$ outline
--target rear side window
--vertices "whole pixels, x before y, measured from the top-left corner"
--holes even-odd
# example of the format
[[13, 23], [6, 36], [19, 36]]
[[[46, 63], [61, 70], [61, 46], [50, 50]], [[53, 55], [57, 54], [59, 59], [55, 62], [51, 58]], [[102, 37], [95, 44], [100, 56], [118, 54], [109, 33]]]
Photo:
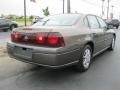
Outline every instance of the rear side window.
[[92, 29], [98, 29], [99, 28], [99, 24], [96, 17], [91, 15], [92, 16], [87, 16], [89, 24], [89, 27]]
[[104, 28], [107, 27], [106, 23], [103, 21], [104, 20], [98, 17], [96, 18], [98, 19], [100, 26], [100, 28]]

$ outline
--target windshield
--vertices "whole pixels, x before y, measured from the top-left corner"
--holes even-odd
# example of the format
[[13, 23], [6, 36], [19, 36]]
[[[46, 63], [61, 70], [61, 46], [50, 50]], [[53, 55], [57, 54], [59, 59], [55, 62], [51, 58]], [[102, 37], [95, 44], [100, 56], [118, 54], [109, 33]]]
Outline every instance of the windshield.
[[33, 25], [36, 26], [69, 26], [73, 25], [79, 20], [80, 16], [81, 15], [73, 14], [68, 14], [64, 15], [59, 15], [51, 16], [44, 18]]

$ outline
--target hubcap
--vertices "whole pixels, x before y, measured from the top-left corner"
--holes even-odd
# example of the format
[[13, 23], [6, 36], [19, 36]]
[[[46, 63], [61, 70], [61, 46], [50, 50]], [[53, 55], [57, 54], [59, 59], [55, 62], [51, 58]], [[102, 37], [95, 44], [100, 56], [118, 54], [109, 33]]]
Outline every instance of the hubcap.
[[83, 64], [84, 68], [88, 69], [87, 68], [89, 67], [91, 58], [91, 53], [90, 49], [86, 49], [84, 52], [83, 59]]
[[115, 45], [115, 39], [113, 37], [112, 44], [112, 49], [114, 49]]

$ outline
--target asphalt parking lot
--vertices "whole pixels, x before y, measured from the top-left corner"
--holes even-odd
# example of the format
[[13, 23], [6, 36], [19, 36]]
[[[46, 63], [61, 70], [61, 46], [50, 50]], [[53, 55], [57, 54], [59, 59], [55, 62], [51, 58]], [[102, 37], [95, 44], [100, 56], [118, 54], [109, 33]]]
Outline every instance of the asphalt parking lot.
[[87, 72], [83, 73], [81, 73], [74, 71], [72, 67], [61, 69], [53, 70], [28, 64], [18, 61], [14, 59], [9, 58], [6, 52], [5, 48], [5, 44], [9, 39], [9, 32], [0, 32], [0, 48], [1, 46], [0, 53], [1, 51], [0, 58], [0, 90], [120, 90], [120, 30], [116, 30], [117, 37], [116, 46], [114, 51], [106, 51], [98, 56], [94, 58], [94, 62], [92, 64], [90, 68]]

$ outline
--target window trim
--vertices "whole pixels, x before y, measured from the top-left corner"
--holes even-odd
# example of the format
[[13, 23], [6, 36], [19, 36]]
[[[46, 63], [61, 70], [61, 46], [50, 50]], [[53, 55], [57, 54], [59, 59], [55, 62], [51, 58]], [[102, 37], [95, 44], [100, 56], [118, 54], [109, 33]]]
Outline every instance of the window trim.
[[[100, 25], [96, 16], [97, 15], [86, 15], [88, 22], [89, 28], [92, 29], [100, 29]], [[94, 16], [96, 19], [98, 23], [99, 27], [97, 28], [92, 28], [90, 27], [90, 23], [88, 19], [88, 16]]]
[[[85, 26], [88, 27], [90, 28], [87, 16], [85, 16], [83, 20]], [[86, 26], [85, 21], [86, 18], [87, 22], [88, 25]]]

